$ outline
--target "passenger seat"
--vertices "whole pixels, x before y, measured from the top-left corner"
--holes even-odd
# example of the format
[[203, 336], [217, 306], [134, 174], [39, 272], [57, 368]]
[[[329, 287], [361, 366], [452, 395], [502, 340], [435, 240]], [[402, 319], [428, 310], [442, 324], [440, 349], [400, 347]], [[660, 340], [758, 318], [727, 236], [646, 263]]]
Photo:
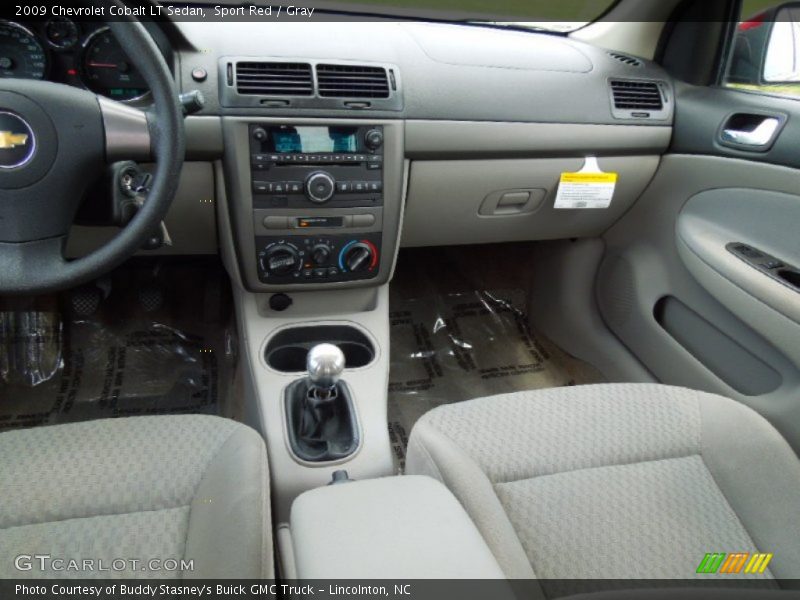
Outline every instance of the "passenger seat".
[[413, 429], [409, 443], [406, 472], [437, 477], [451, 489], [470, 514], [508, 577], [551, 579], [643, 579], [715, 577], [696, 572], [706, 553], [768, 553], [773, 555], [761, 578], [800, 579], [800, 460], [780, 434], [762, 417], [743, 405], [720, 396], [661, 385], [626, 384], [573, 387], [509, 394], [438, 407], [425, 415]]

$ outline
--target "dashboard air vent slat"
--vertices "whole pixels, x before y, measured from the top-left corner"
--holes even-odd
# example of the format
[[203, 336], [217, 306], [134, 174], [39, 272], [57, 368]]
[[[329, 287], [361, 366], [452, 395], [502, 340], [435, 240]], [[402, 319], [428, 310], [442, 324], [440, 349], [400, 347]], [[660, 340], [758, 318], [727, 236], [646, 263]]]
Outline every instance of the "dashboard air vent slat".
[[313, 92], [313, 82], [311, 65], [306, 63], [258, 62], [236, 62], [236, 90], [241, 94], [269, 95], [274, 96], [311, 96]]
[[609, 52], [609, 56], [622, 63], [629, 66], [634, 67], [643, 67], [643, 62], [637, 58], [625, 54], [614, 52]]
[[615, 108], [621, 110], [661, 111], [664, 107], [663, 100], [660, 89], [657, 83], [645, 81], [611, 81], [611, 86]]
[[349, 98], [389, 98], [390, 92], [386, 69], [379, 67], [347, 65], [318, 64], [317, 69], [318, 94], [322, 97]]

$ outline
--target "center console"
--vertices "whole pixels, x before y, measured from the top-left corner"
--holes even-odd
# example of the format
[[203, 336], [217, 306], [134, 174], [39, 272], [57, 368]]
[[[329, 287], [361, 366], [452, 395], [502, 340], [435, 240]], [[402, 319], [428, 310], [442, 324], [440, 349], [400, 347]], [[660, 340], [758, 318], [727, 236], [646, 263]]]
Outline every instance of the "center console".
[[[220, 233], [226, 267], [236, 282], [234, 293], [243, 357], [243, 420], [263, 432], [268, 448], [273, 507], [277, 522], [287, 524], [292, 501], [301, 493], [327, 484], [336, 470], [346, 470], [352, 478], [361, 480], [390, 475], [395, 471], [387, 425], [387, 398], [389, 367], [389, 313], [388, 284], [396, 258], [407, 174], [403, 121], [375, 119], [272, 118], [228, 115], [222, 119], [225, 158], [217, 167]], [[327, 359], [318, 362], [327, 377], [314, 376], [315, 352], [323, 352]], [[276, 293], [282, 293], [281, 302], [273, 302]]]
[[402, 205], [404, 170], [402, 125], [397, 122], [346, 120], [299, 119], [292, 120], [225, 119], [226, 148], [232, 154], [225, 162], [234, 197], [231, 203], [238, 256], [247, 288], [253, 291], [283, 291], [372, 286], [388, 281], [396, 254]]

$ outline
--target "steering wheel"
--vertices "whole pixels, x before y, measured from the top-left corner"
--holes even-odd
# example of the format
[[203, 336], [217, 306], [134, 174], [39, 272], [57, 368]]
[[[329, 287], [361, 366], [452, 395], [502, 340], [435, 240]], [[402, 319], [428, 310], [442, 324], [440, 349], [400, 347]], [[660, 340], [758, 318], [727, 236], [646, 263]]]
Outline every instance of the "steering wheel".
[[[173, 78], [161, 52], [140, 22], [131, 19], [107, 23], [134, 65], [138, 68], [151, 90], [155, 107], [146, 113], [78, 88], [44, 81], [13, 79], [4, 80], [0, 96], [0, 294], [37, 294], [73, 287], [106, 273], [134, 254], [165, 217], [177, 188], [185, 148], [183, 116]], [[131, 222], [110, 241], [86, 257], [71, 261], [66, 260], [63, 253], [68, 232], [87, 189], [110, 162], [139, 158], [155, 158], [156, 168], [148, 197]], [[105, 0], [107, 6], [118, 0]]]

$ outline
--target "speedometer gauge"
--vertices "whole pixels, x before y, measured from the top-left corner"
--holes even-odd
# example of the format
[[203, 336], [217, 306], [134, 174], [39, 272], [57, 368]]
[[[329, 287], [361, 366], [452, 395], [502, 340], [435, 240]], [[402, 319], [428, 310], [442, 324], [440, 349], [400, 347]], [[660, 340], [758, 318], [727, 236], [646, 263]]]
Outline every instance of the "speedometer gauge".
[[7, 78], [41, 79], [45, 77], [47, 62], [45, 51], [33, 33], [16, 23], [0, 21], [0, 77]]
[[148, 93], [148, 88], [144, 79], [128, 57], [110, 30], [105, 28], [96, 32], [86, 41], [82, 61], [82, 76], [85, 85], [94, 92], [113, 99], [123, 101], [128, 101], [136, 99]]

